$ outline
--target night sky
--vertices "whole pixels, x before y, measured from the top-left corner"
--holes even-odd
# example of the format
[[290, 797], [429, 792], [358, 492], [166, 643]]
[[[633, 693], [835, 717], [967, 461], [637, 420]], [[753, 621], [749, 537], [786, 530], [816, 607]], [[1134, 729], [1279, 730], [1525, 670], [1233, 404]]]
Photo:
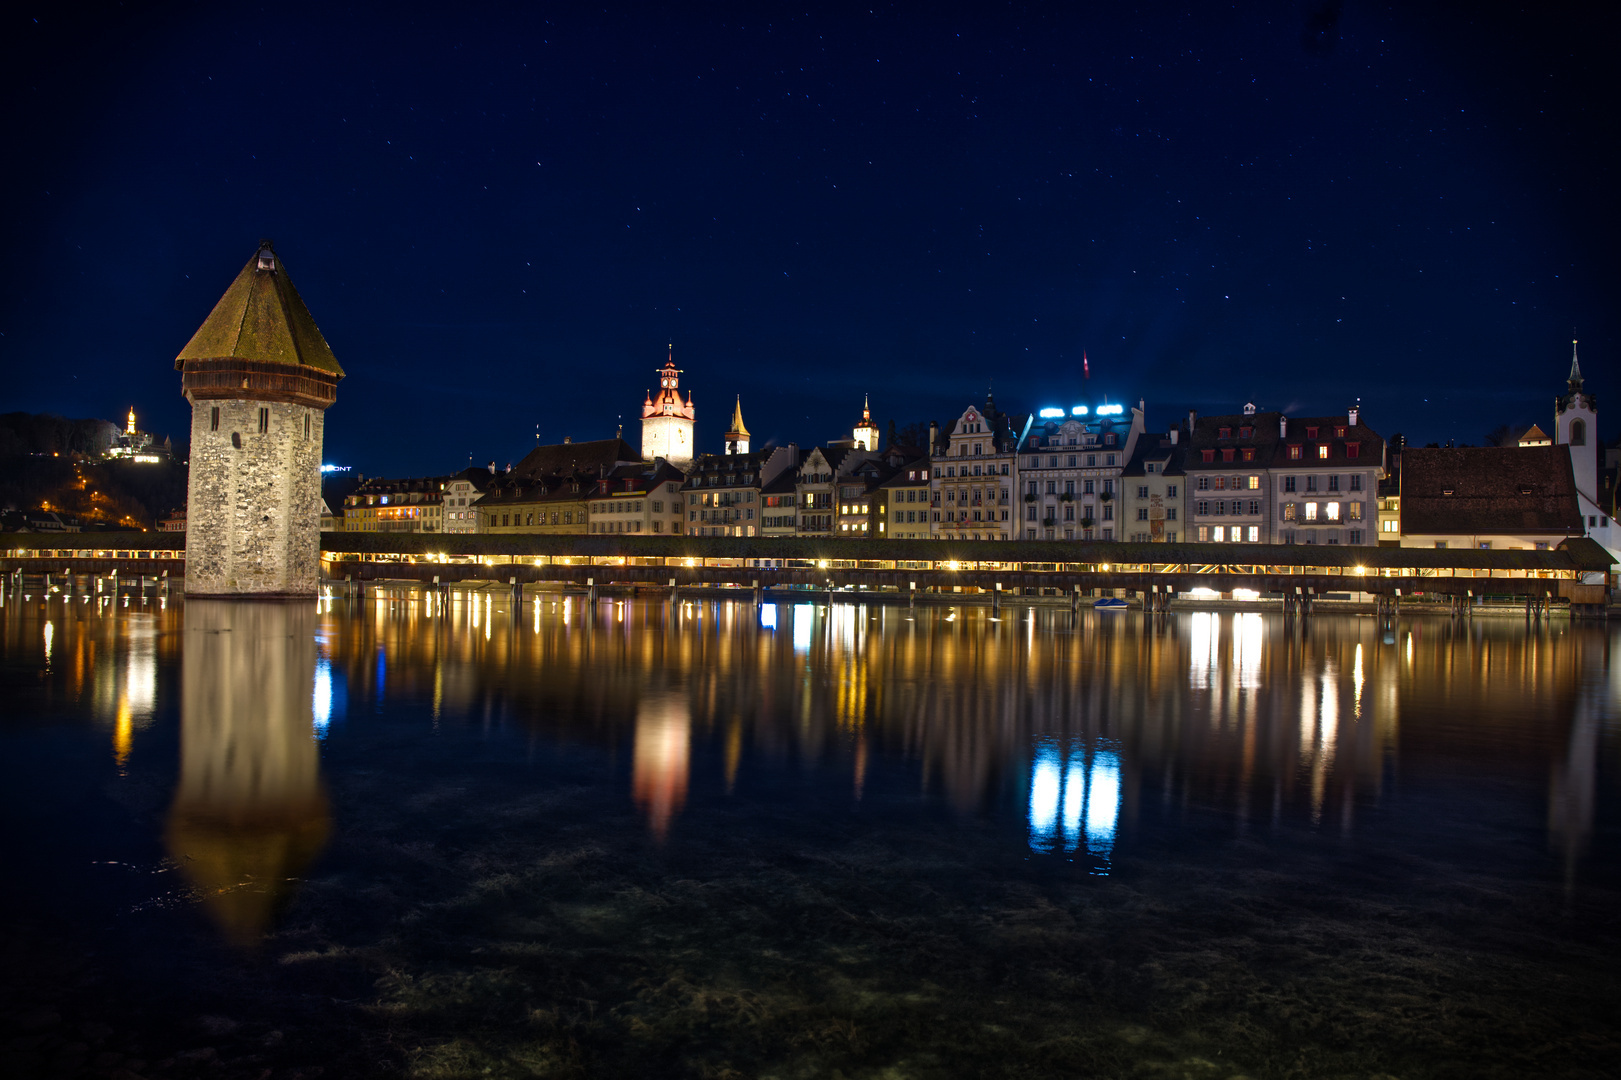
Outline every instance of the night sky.
[[1606, 439], [1621, 425], [1617, 371], [1617, 18], [1576, 7], [1312, 3], [1072, 12], [1073, 5], [814, 9], [803, 6], [414, 6], [142, 5], [9, 9], [0, 28], [6, 130], [0, 408], [119, 419], [132, 403], [147, 429], [184, 438], [189, 421], [173, 359], [263, 237], [270, 237], [347, 373], [327, 425], [327, 459], [375, 475], [426, 474], [518, 458], [541, 438], [639, 437], [639, 406], [670, 341], [697, 404], [699, 449], [717, 451], [737, 392], [756, 444], [846, 437], [867, 392], [880, 425], [951, 418], [993, 389], [1007, 409], [1146, 398], [1150, 428], [1166, 428], [1189, 409], [1235, 412], [1246, 400], [1303, 414], [1337, 412], [1357, 397], [1381, 434], [1479, 443], [1499, 423], [1548, 423], [1576, 332]]

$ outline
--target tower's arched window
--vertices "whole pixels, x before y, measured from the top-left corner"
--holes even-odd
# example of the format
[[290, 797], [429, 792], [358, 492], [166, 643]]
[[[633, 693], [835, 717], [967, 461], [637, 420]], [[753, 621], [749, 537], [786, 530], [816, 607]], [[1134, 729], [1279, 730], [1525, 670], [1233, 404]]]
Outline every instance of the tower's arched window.
[[1576, 419], [1571, 422], [1569, 433], [1569, 444], [1575, 446], [1581, 446], [1585, 445], [1585, 422], [1580, 419]]

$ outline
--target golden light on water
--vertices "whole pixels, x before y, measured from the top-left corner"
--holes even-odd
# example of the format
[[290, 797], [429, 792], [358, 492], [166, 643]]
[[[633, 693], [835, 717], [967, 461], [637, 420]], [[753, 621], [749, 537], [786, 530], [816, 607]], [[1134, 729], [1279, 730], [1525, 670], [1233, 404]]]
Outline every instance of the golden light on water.
[[691, 706], [686, 697], [675, 691], [649, 693], [638, 703], [634, 734], [632, 790], [635, 802], [647, 815], [651, 831], [660, 839], [666, 835], [673, 817], [685, 804], [689, 782], [692, 729]]

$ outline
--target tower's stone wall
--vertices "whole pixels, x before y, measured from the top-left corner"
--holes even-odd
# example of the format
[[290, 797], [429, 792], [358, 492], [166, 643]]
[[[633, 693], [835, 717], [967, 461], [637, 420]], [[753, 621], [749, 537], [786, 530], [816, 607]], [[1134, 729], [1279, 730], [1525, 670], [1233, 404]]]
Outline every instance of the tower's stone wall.
[[[320, 488], [324, 411], [306, 405], [248, 399], [192, 399], [193, 410], [188, 488], [186, 589], [189, 595], [314, 597], [318, 592]], [[260, 410], [268, 410], [268, 430], [260, 432]], [[212, 414], [219, 409], [217, 429]]]
[[647, 461], [662, 457], [674, 464], [690, 463], [693, 458], [694, 421], [678, 416], [661, 415], [642, 419], [642, 458]]

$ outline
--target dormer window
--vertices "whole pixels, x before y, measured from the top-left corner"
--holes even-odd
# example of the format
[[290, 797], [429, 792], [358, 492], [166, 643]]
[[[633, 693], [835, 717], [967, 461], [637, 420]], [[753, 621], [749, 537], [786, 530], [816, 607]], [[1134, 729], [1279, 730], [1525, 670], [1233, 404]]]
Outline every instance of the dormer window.
[[1227, 439], [1231, 438], [1232, 430], [1230, 427], [1223, 426], [1218, 429], [1218, 438], [1223, 439]]
[[1306, 429], [1306, 438], [1310, 440], [1315, 440], [1318, 436], [1318, 426], [1308, 426]]
[[1254, 460], [1255, 452], [1254, 448], [1244, 448], [1242, 452], [1242, 460], [1247, 462]]
[[1247, 440], [1253, 438], [1254, 432], [1253, 427], [1248, 426], [1240, 427], [1240, 438]]
[[1298, 444], [1291, 444], [1288, 449], [1288, 457], [1292, 460], [1298, 460], [1302, 458], [1302, 447]]
[[1334, 429], [1335, 433], [1335, 437], [1342, 439], [1346, 437], [1347, 430], [1345, 426], [1338, 426]]
[[272, 271], [276, 270], [275, 263], [275, 258], [273, 253], [268, 247], [264, 247], [259, 251], [257, 259], [257, 270]]
[[1345, 445], [1345, 450], [1347, 458], [1358, 458], [1360, 454], [1360, 443], [1350, 442]]
[[1208, 463], [1213, 463], [1215, 451], [1212, 449], [1203, 449], [1201, 452], [1203, 462]]

